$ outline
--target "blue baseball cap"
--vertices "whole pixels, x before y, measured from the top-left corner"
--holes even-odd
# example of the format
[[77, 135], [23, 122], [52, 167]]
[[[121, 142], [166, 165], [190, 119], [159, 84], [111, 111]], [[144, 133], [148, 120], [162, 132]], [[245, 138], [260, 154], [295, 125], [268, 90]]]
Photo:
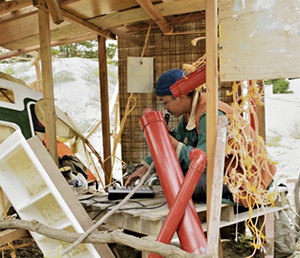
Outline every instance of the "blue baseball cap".
[[159, 96], [163, 96], [172, 95], [170, 88], [178, 79], [182, 78], [183, 74], [184, 73], [180, 70], [178, 69], [172, 69], [168, 71], [161, 75], [157, 81], [155, 91], [156, 89], [156, 95]]

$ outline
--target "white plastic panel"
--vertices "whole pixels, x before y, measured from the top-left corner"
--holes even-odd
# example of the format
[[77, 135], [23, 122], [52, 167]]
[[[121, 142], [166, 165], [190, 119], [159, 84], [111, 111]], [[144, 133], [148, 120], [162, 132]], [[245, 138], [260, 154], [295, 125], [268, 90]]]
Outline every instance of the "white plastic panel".
[[[80, 224], [73, 213], [72, 207], [69, 207], [40, 162], [19, 130], [17, 130], [0, 145], [0, 184], [7, 197], [19, 215], [21, 219], [28, 220], [36, 220], [48, 226], [58, 229], [63, 229], [80, 233], [84, 232]], [[63, 249], [70, 244], [60, 241], [51, 239], [35, 233], [31, 233], [39, 247], [45, 255], [50, 252], [54, 252], [59, 246], [63, 246]], [[101, 257], [92, 244], [82, 244], [65, 256], [80, 258]], [[69, 185], [65, 181], [65, 187], [69, 189]], [[81, 205], [79, 201], [73, 205]]]

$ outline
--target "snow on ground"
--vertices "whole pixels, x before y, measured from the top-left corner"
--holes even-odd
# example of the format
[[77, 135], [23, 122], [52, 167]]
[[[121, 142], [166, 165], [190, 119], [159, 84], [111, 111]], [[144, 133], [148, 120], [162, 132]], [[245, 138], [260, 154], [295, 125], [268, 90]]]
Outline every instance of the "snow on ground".
[[278, 184], [282, 183], [288, 186], [289, 192], [288, 197], [292, 204], [294, 201], [294, 192], [293, 194], [294, 187], [294, 183], [287, 183], [287, 179], [297, 179], [300, 172], [300, 79], [295, 80], [290, 80], [290, 90], [294, 92], [291, 94], [272, 94], [272, 86], [266, 88], [265, 101], [267, 144], [267, 149], [271, 158], [277, 162], [277, 171], [275, 176], [275, 180]]

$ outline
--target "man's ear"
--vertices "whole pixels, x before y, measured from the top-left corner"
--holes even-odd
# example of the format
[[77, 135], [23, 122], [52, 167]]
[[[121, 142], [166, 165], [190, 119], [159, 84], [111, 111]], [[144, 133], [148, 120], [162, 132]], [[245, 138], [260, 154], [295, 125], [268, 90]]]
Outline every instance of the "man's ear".
[[184, 95], [180, 95], [182, 96], [177, 97], [180, 102], [182, 103], [184, 101], [186, 96]]

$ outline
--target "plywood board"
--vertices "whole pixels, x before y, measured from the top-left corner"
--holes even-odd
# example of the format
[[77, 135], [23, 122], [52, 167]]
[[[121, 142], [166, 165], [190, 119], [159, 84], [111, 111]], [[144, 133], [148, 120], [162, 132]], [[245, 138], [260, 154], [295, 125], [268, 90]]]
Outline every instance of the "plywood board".
[[220, 45], [219, 45], [221, 81], [230, 81], [256, 79], [264, 79], [293, 78], [300, 77], [300, 0], [271, 0], [267, 1], [261, 0], [243, 0], [239, 1], [235, 0], [220, 0]]
[[[119, 11], [128, 9], [132, 7], [138, 6], [137, 2], [134, 0], [122, 0], [124, 1], [116, 0], [103, 1], [95, 0], [87, 0], [83, 1], [77, 1], [70, 3], [66, 2], [66, 4], [62, 3], [60, 4], [61, 8], [70, 12], [77, 16], [82, 18], [84, 19], [88, 19], [91, 17], [95, 17], [100, 16], [105, 14]], [[158, 0], [151, 0], [152, 3], [158, 2]]]
[[[107, 29], [118, 26], [123, 26], [121, 25], [137, 22], [149, 20], [150, 16], [141, 8], [134, 8], [136, 9], [131, 9], [120, 12], [113, 12], [103, 16], [89, 20], [92, 23], [99, 26], [103, 29]], [[177, 0], [175, 1], [165, 1], [161, 3], [155, 5], [155, 7], [160, 13], [163, 16], [177, 15], [187, 13], [200, 11], [205, 10], [205, 4], [204, 0]]]

